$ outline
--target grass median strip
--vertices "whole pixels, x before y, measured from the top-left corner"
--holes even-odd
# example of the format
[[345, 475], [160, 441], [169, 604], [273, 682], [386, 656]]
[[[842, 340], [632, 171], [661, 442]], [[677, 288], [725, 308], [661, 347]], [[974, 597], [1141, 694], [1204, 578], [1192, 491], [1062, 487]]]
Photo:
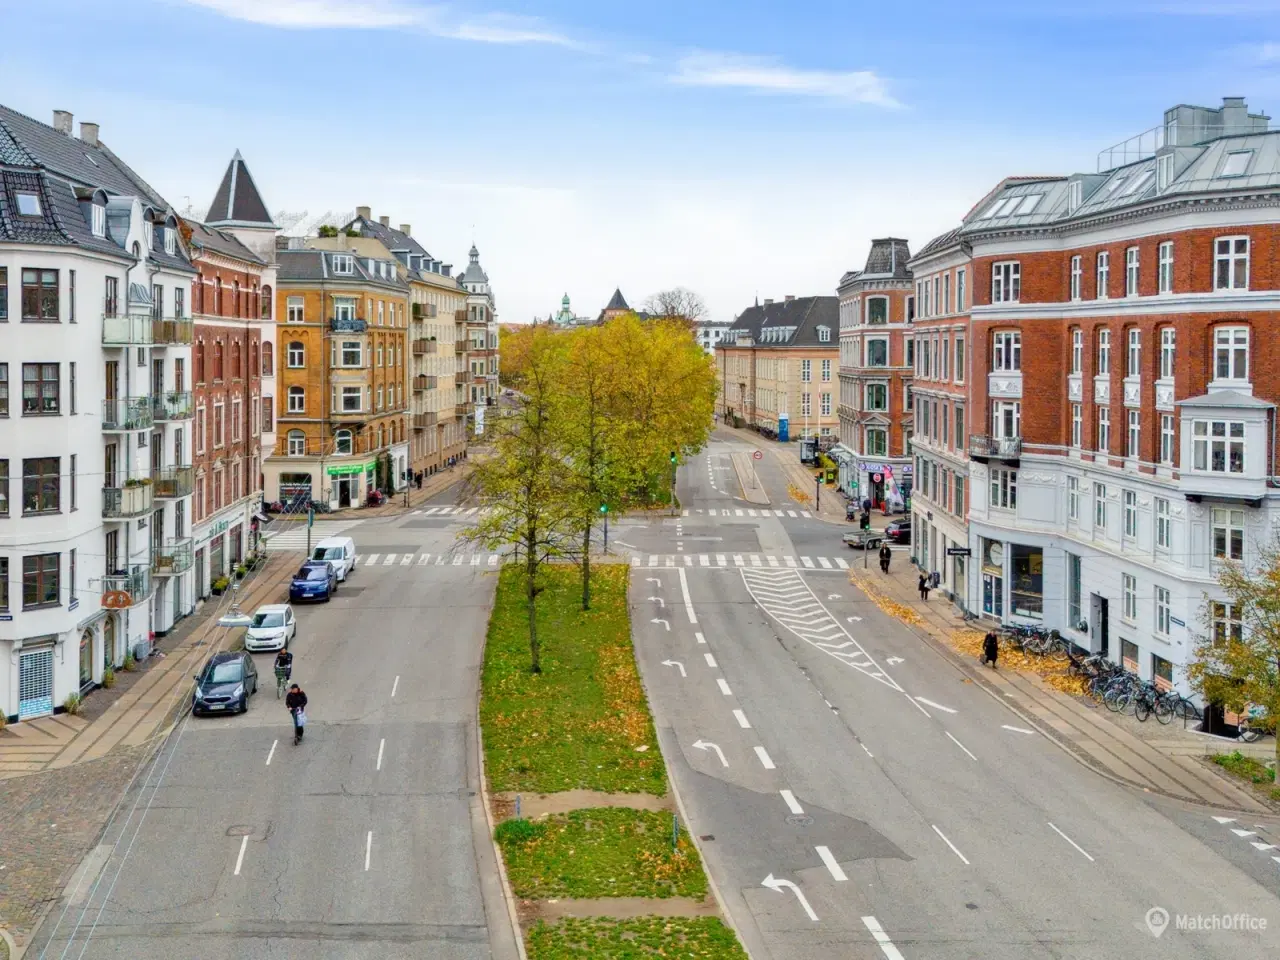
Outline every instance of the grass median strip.
[[538, 599], [538, 627], [542, 645], [542, 674], [531, 674], [523, 568], [514, 564], [502, 568], [486, 646], [481, 706], [486, 765], [491, 791], [553, 792], [578, 788], [608, 792], [666, 794], [666, 774], [632, 650], [627, 605], [628, 566], [610, 563], [593, 568], [591, 611], [581, 611], [579, 569], [571, 566], [545, 568], [540, 578], [544, 588]]
[[707, 881], [697, 852], [682, 830], [676, 850], [672, 849], [672, 815], [626, 808], [588, 808], [533, 821], [509, 819], [498, 827], [495, 836], [503, 852], [514, 894], [525, 899], [628, 897], [688, 897], [701, 900], [707, 894]]
[[538, 923], [528, 932], [527, 947], [530, 960], [643, 960], [647, 958], [687, 958], [691, 960], [747, 960], [747, 955], [732, 932], [717, 918], [665, 918], [643, 917], [623, 920], [605, 918], [567, 919], [554, 924]]
[[1236, 778], [1249, 782], [1265, 792], [1271, 800], [1280, 802], [1280, 789], [1272, 785], [1276, 782], [1276, 770], [1260, 760], [1237, 751], [1230, 754], [1216, 754], [1211, 757], [1212, 762]]

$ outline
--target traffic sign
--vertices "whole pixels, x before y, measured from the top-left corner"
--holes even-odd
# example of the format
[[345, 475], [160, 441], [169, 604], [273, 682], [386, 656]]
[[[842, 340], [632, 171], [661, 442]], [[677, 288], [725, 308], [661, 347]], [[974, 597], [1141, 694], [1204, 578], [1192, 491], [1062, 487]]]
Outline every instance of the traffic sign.
[[752, 456], [754, 460], [761, 460], [763, 457], [763, 453], [759, 450], [755, 450]]

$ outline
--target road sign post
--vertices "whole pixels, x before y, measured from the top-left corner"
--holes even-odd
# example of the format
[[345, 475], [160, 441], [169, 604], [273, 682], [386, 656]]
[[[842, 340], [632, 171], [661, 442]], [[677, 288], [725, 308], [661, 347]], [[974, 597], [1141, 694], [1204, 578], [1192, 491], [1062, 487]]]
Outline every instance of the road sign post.
[[315, 513], [313, 504], [308, 504], [307, 531], [307, 558], [310, 559], [312, 538], [312, 527], [314, 523], [314, 517]]

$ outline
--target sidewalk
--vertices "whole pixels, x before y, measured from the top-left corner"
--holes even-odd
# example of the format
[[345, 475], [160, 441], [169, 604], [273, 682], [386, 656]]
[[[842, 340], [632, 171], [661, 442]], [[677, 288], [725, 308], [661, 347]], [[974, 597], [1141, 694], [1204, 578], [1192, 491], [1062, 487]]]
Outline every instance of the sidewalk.
[[[799, 462], [799, 444], [785, 444], [767, 439], [751, 430], [718, 424], [715, 433], [723, 433], [738, 441], [751, 444], [765, 452], [780, 469], [788, 485], [803, 496], [804, 500], [797, 500], [793, 495], [788, 499], [800, 503], [807, 509], [812, 510], [819, 519], [849, 527], [845, 514], [847, 498], [830, 485], [823, 485], [817, 507], [813, 503], [816, 488], [815, 479], [816, 470]], [[744, 493], [744, 499], [754, 502], [760, 502], [749, 497]]]
[[[64, 714], [11, 724], [0, 730], [0, 780], [103, 758], [116, 746], [130, 747], [142, 745], [168, 726], [175, 709], [189, 690], [190, 679], [206, 656], [227, 645], [239, 632], [216, 626], [216, 619], [231, 608], [231, 591], [210, 600], [156, 645], [161, 656], [153, 656], [138, 667], [140, 675], [122, 694], [103, 689], [90, 694], [86, 702], [91, 709], [93, 697], [114, 698], [108, 707], [93, 720]], [[239, 600], [242, 611], [250, 613], [260, 604], [282, 599], [294, 560], [293, 556], [275, 558], [245, 582]]]
[[1008, 669], [992, 670], [956, 650], [949, 640], [965, 632], [981, 631], [985, 625], [978, 621], [966, 622], [954, 606], [937, 593], [928, 602], [918, 599], [918, 571], [899, 554], [890, 575], [853, 570], [849, 579], [886, 613], [901, 620], [973, 681], [1016, 710], [1028, 723], [1098, 772], [1131, 786], [1196, 803], [1251, 812], [1271, 812], [1250, 793], [1196, 758], [1211, 753], [1236, 751], [1266, 759], [1274, 756], [1273, 742], [1248, 744], [1208, 737], [1181, 726], [1177, 720], [1164, 727], [1153, 720], [1144, 724], [1131, 717], [1115, 715], [1087, 700], [1059, 692], [1035, 674]]
[[[425, 503], [449, 487], [467, 479], [472, 471], [476, 456], [474, 450], [467, 460], [461, 462], [452, 469], [446, 468], [424, 481], [422, 489], [412, 487], [409, 492], [409, 507], [405, 507], [405, 496], [403, 491], [393, 496], [380, 507], [353, 507], [316, 514], [317, 520], [364, 519], [399, 514]], [[285, 523], [306, 521], [306, 512], [292, 514], [277, 514], [272, 516], [271, 523]]]

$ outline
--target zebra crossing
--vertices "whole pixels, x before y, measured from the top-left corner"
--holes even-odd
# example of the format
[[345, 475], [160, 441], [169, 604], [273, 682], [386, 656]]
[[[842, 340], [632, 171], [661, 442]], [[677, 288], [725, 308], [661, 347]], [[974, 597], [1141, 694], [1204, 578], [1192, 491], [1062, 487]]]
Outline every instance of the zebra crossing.
[[[278, 521], [261, 533], [267, 552], [302, 551], [306, 549], [308, 542], [308, 529], [305, 521]], [[316, 520], [310, 530], [310, 542], [314, 544], [325, 538], [344, 532], [364, 522], [363, 518], [340, 520]]]
[[843, 558], [812, 557], [808, 556], [726, 553], [718, 554], [637, 555], [632, 557], [631, 566], [645, 569], [668, 568], [683, 566], [689, 568], [735, 568], [784, 571], [789, 570], [816, 572], [837, 572], [849, 569], [849, 563]]
[[458, 506], [439, 506], [421, 508], [410, 511], [411, 516], [428, 516], [440, 518], [446, 517], [461, 518], [476, 520], [488, 515], [492, 512], [490, 508], [485, 508]]
[[357, 566], [362, 568], [411, 567], [421, 568], [426, 567], [455, 566], [483, 567], [496, 569], [503, 560], [504, 555], [499, 553], [471, 552], [451, 552], [445, 553], [415, 552], [403, 553], [372, 553], [360, 556], [357, 561]]
[[720, 519], [733, 518], [766, 518], [771, 517], [812, 518], [812, 513], [807, 510], [768, 508], [698, 508], [692, 511], [686, 508], [683, 512], [683, 517], [698, 516], [716, 517]]

